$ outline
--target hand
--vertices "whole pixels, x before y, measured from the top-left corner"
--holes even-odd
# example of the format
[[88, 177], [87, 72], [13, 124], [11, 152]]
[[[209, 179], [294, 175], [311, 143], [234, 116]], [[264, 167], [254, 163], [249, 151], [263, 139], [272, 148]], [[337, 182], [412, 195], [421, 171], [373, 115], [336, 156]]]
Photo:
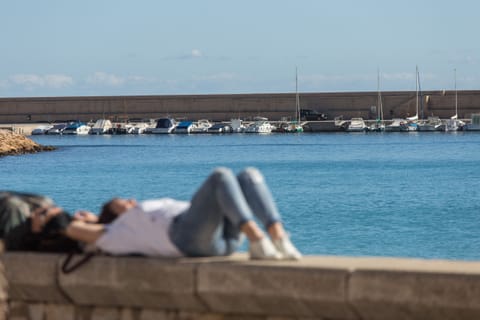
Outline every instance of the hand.
[[75, 212], [73, 217], [74, 219], [79, 221], [83, 221], [87, 223], [97, 223], [99, 218], [98, 217], [98, 216], [93, 213], [89, 211], [84, 210], [80, 210], [76, 212]]
[[31, 231], [34, 233], [41, 233], [44, 227], [51, 219], [59, 214], [63, 211], [62, 208], [58, 207], [41, 207], [34, 210], [31, 215]]

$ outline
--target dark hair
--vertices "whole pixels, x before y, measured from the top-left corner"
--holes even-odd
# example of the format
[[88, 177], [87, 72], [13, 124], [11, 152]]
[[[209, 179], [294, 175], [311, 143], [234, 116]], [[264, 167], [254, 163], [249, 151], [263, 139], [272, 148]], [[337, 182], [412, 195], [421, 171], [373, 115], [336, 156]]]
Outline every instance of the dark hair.
[[103, 224], [108, 224], [115, 220], [118, 216], [113, 209], [113, 208], [112, 204], [119, 198], [114, 198], [103, 204], [99, 217], [98, 223]]

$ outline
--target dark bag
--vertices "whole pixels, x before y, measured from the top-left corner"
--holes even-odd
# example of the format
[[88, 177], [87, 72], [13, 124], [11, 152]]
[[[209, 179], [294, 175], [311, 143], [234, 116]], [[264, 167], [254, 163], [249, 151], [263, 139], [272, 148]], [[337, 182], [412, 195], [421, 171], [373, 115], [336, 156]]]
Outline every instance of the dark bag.
[[5, 237], [5, 244], [6, 250], [15, 251], [27, 251], [50, 252], [81, 252], [81, 250], [78, 242], [67, 237], [62, 232], [70, 222], [72, 218], [68, 213], [64, 212], [51, 219], [40, 233], [33, 233], [31, 230], [31, 219], [27, 218], [25, 222], [18, 225], [8, 232]]

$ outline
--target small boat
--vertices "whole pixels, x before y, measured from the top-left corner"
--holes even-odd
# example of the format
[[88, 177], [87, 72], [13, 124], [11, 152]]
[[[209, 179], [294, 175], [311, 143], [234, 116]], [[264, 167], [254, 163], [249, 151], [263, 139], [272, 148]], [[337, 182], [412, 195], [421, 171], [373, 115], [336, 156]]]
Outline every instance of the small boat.
[[172, 118], [161, 118], [156, 121], [156, 125], [152, 128], [148, 128], [145, 133], [160, 134], [168, 134], [173, 133], [177, 125], [176, 121]]
[[144, 122], [133, 123], [133, 128], [131, 133], [134, 134], [141, 134], [145, 133], [145, 132], [150, 126], [148, 123]]
[[52, 128], [48, 129], [45, 133], [45, 134], [50, 135], [59, 135], [63, 134], [64, 129], [67, 127], [67, 123], [56, 123], [58, 124], [54, 124]]
[[98, 135], [107, 133], [110, 128], [112, 128], [112, 123], [110, 120], [106, 119], [100, 119], [98, 120], [97, 120], [91, 129], [89, 133]]
[[284, 132], [293, 133], [297, 133], [302, 132], [304, 131], [300, 121], [301, 121], [301, 114], [300, 101], [298, 87], [298, 69], [296, 69], [296, 89], [295, 87], [296, 93], [295, 116], [295, 120], [288, 123], [288, 125], [284, 128]]
[[211, 126], [212, 128], [212, 124], [209, 120], [205, 119], [201, 119], [195, 122], [194, 121], [191, 131], [191, 133], [206, 133]]
[[383, 114], [383, 104], [381, 92], [380, 87], [380, 72], [378, 69], [377, 74], [377, 104], [376, 108], [377, 114], [377, 118], [375, 122], [369, 127], [367, 127], [367, 131], [376, 132], [381, 132], [385, 131], [384, 119]]
[[367, 130], [367, 127], [363, 119], [364, 118], [352, 118], [347, 128], [346, 129], [347, 132], [363, 132]]
[[458, 97], [457, 88], [456, 73], [456, 69], [454, 69], [454, 74], [455, 82], [454, 80], [455, 86], [455, 115], [451, 117], [451, 118], [447, 120], [445, 128], [445, 131], [449, 132], [454, 131], [468, 130], [465, 126], [464, 122], [458, 119]]
[[235, 118], [236, 119], [231, 119], [230, 124], [231, 122], [231, 127], [233, 132], [237, 133], [241, 133], [245, 131], [246, 127], [243, 125], [243, 121], [241, 119]]
[[231, 133], [233, 132], [232, 128], [229, 124], [225, 123], [217, 123], [208, 128], [207, 132], [210, 133]]
[[274, 128], [268, 120], [267, 118], [263, 117], [256, 117], [255, 119], [254, 117], [254, 122], [249, 125], [245, 130], [246, 133], [263, 133], [261, 134], [271, 133]]
[[84, 135], [88, 134], [91, 128], [87, 125], [84, 123], [80, 121], [74, 121], [76, 122], [72, 122], [64, 129], [62, 134], [67, 135]]
[[192, 131], [193, 125], [193, 121], [182, 121], [177, 125], [175, 129], [175, 133], [189, 133]]
[[125, 122], [118, 122], [120, 123], [116, 123], [110, 128], [109, 128], [107, 132], [108, 134], [117, 135], [132, 134], [134, 129], [133, 125], [129, 123]]
[[428, 132], [441, 131], [442, 126], [442, 122], [439, 117], [434, 116], [430, 116], [425, 120], [419, 121], [417, 124], [417, 131], [424, 132]]
[[32, 130], [31, 134], [34, 135], [41, 135], [46, 134], [46, 133], [49, 129], [53, 128], [53, 125], [42, 125]]
[[469, 131], [480, 131], [480, 114], [476, 113], [478, 114], [472, 114], [471, 117], [471, 122], [467, 124], [464, 126], [464, 130]]
[[406, 120], [405, 119], [393, 118], [391, 124], [385, 126], [385, 132], [405, 132], [409, 131], [408, 124]]

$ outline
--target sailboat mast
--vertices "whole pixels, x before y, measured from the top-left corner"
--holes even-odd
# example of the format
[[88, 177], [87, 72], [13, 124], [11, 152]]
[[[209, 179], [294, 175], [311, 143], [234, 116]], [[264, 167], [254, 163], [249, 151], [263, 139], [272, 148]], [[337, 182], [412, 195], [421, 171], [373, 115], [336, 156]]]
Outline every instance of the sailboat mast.
[[377, 73], [377, 104], [378, 110], [377, 115], [378, 119], [376, 120], [379, 120], [383, 122], [383, 109], [381, 93], [380, 88], [380, 72], [378, 68]]
[[416, 116], [418, 119], [419, 103], [419, 77], [418, 66], [416, 66]]
[[456, 67], [454, 70], [455, 87], [455, 110], [456, 114], [455, 112], [456, 117], [458, 117], [458, 99], [457, 88], [456, 71]]
[[299, 101], [298, 84], [298, 67], [296, 67], [296, 90], [295, 88], [296, 94], [296, 115], [295, 115], [297, 123], [300, 123], [300, 105]]

